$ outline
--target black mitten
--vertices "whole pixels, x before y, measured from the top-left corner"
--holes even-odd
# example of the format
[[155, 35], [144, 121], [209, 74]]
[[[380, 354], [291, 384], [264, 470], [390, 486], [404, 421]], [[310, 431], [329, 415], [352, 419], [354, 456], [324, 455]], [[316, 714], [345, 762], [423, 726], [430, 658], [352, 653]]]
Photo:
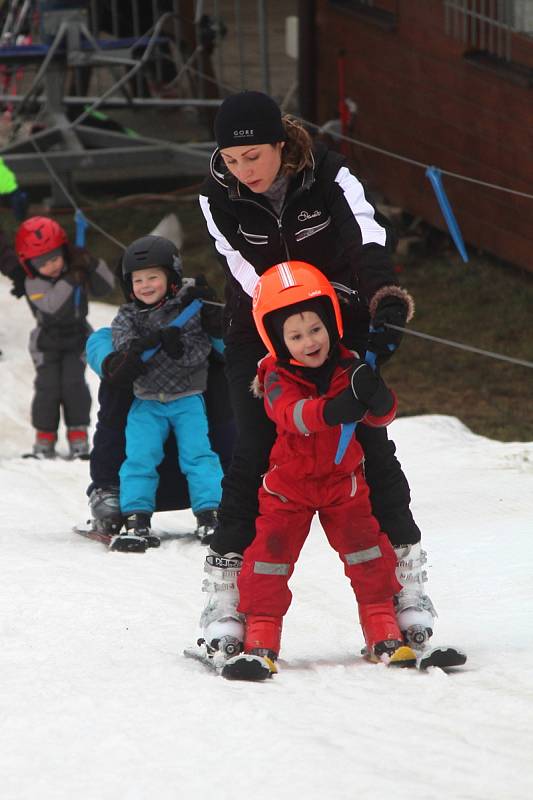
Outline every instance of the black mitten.
[[208, 336], [215, 338], [222, 338], [223, 334], [223, 307], [216, 305], [203, 305], [201, 311], [201, 318], [202, 328]]
[[377, 305], [374, 315], [371, 321], [374, 331], [370, 333], [368, 341], [368, 349], [376, 355], [380, 364], [390, 358], [394, 351], [399, 346], [404, 332], [385, 327], [389, 324], [404, 328], [407, 320], [408, 310], [407, 304], [402, 298], [392, 295], [387, 295], [381, 299]]
[[155, 347], [161, 343], [161, 331], [158, 330], [144, 336], [134, 339], [130, 342], [129, 349], [132, 353], [140, 354]]
[[364, 362], [360, 362], [355, 368], [351, 377], [351, 386], [354, 397], [358, 399], [374, 416], [385, 416], [392, 408], [394, 404], [394, 396], [388, 388], [379, 374], [373, 371], [369, 365]]
[[22, 268], [17, 267], [11, 274], [11, 278], [13, 285], [11, 289], [11, 294], [17, 298], [22, 298], [25, 294], [25, 280], [26, 276]]
[[113, 385], [120, 386], [129, 386], [141, 375], [145, 373], [147, 369], [146, 365], [141, 361], [140, 356], [131, 351], [113, 352], [106, 357], [102, 363], [102, 374], [104, 378]]
[[347, 423], [357, 422], [362, 419], [367, 410], [367, 406], [354, 396], [352, 388], [348, 387], [336, 396], [325, 402], [323, 415], [326, 423], [331, 426]]
[[174, 326], [162, 328], [160, 332], [162, 348], [170, 358], [178, 360], [183, 356], [184, 350], [184, 346], [179, 328]]

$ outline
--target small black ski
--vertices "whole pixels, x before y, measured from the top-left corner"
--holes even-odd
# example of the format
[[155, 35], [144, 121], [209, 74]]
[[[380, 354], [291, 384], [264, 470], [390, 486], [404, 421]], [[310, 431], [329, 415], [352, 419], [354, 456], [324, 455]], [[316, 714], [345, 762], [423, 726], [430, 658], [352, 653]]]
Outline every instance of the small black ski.
[[243, 653], [226, 660], [222, 668], [221, 673], [222, 677], [229, 680], [253, 681], [251, 682], [263, 681], [273, 677], [277, 672], [277, 667], [275, 662], [268, 657]]
[[457, 648], [450, 646], [438, 646], [423, 651], [417, 661], [417, 668], [422, 671], [432, 667], [440, 668], [445, 671], [451, 668], [462, 666], [467, 662], [467, 656], [465, 652]]
[[228, 680], [238, 680], [255, 682], [265, 680], [277, 673], [276, 663], [266, 657], [241, 653], [228, 658], [218, 650], [209, 655], [205, 643], [197, 647], [187, 648], [183, 651], [184, 656], [198, 661], [203, 664], [206, 668]]
[[52, 462], [56, 460], [73, 461], [80, 460], [84, 461], [89, 460], [90, 457], [89, 454], [81, 454], [73, 456], [69, 455], [63, 455], [56, 452], [53, 457], [48, 457], [37, 455], [31, 452], [26, 452], [28, 453], [23, 453], [21, 457], [24, 459], [33, 459], [35, 460]]
[[[113, 533], [107, 533], [90, 527], [90, 521], [85, 525], [76, 525], [72, 528], [73, 532], [88, 539], [99, 542], [103, 544], [110, 549], [117, 551], [128, 552], [145, 552], [147, 548], [141, 549], [135, 549], [134, 545], [130, 548], [126, 547], [111, 547], [112, 541], [118, 534], [119, 528]], [[151, 538], [154, 542], [147, 547], [159, 547], [161, 541], [180, 540], [197, 541], [197, 537], [194, 532], [180, 532], [156, 531]]]
[[133, 531], [120, 534], [116, 533], [112, 534], [96, 530], [89, 527], [78, 526], [74, 526], [72, 530], [76, 533], [89, 539], [100, 542], [113, 551], [121, 552], [144, 553], [148, 548], [159, 547], [162, 539], [159, 536], [152, 534], [148, 537], [142, 537], [136, 534]]

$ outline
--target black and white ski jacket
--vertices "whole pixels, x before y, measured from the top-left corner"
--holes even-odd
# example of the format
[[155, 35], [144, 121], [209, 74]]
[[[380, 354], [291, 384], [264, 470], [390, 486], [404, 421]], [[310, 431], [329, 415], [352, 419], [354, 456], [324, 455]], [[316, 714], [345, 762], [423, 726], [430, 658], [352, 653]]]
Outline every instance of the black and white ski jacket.
[[236, 180], [227, 170], [217, 149], [212, 155], [210, 177], [204, 181], [199, 200], [208, 228], [227, 278], [226, 299], [226, 342], [231, 343], [237, 336], [240, 341], [257, 340], [251, 309], [251, 297], [260, 275], [274, 264], [289, 260], [301, 260], [312, 264], [321, 270], [330, 281], [345, 285], [359, 294], [359, 311], [363, 324], [367, 327], [372, 300], [380, 289], [380, 297], [387, 292], [384, 286], [399, 292], [391, 261], [392, 237], [387, 224], [367, 198], [362, 184], [350, 171], [342, 156], [318, 144], [313, 153], [313, 165], [291, 178], [281, 213], [277, 215], [265, 197], [252, 192]]

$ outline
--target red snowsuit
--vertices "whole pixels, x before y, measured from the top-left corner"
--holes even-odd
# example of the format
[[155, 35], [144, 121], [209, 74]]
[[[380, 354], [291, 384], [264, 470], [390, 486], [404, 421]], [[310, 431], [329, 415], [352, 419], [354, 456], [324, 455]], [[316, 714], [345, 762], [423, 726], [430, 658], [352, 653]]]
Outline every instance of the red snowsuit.
[[[392, 546], [371, 511], [368, 487], [364, 475], [362, 449], [354, 435], [341, 463], [335, 466], [334, 460], [339, 440], [340, 426], [329, 427], [322, 416], [325, 403], [348, 386], [355, 356], [341, 345], [339, 362], [333, 374], [327, 393], [319, 396], [316, 386], [294, 372], [284, 368], [269, 355], [259, 363], [256, 385], [264, 396], [266, 412], [277, 426], [277, 437], [271, 452], [268, 472], [259, 491], [259, 515], [256, 525], [256, 538], [246, 550], [238, 582], [240, 596], [239, 611], [248, 615], [285, 616], [292, 598], [288, 583], [316, 511], [330, 544], [338, 552], [359, 604], [376, 603], [388, 600], [402, 589], [395, 576], [396, 558]], [[374, 426], [388, 425], [395, 417], [396, 402], [387, 417], [373, 417], [367, 412], [362, 423]]]

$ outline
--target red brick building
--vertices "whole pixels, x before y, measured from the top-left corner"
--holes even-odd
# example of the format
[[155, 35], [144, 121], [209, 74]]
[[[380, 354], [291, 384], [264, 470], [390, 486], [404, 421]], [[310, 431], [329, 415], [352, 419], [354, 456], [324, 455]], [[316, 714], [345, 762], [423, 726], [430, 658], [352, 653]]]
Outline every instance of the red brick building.
[[[344, 65], [345, 95], [358, 104], [352, 137], [413, 160], [488, 183], [533, 195], [533, 2], [519, 0], [304, 0], [300, 4], [300, 87], [303, 117], [323, 122], [336, 114], [339, 98], [339, 66]], [[444, 185], [466, 242], [533, 271], [533, 200], [444, 175]], [[390, 201], [441, 228], [446, 226], [424, 168], [360, 147], [351, 148], [361, 176]]]

